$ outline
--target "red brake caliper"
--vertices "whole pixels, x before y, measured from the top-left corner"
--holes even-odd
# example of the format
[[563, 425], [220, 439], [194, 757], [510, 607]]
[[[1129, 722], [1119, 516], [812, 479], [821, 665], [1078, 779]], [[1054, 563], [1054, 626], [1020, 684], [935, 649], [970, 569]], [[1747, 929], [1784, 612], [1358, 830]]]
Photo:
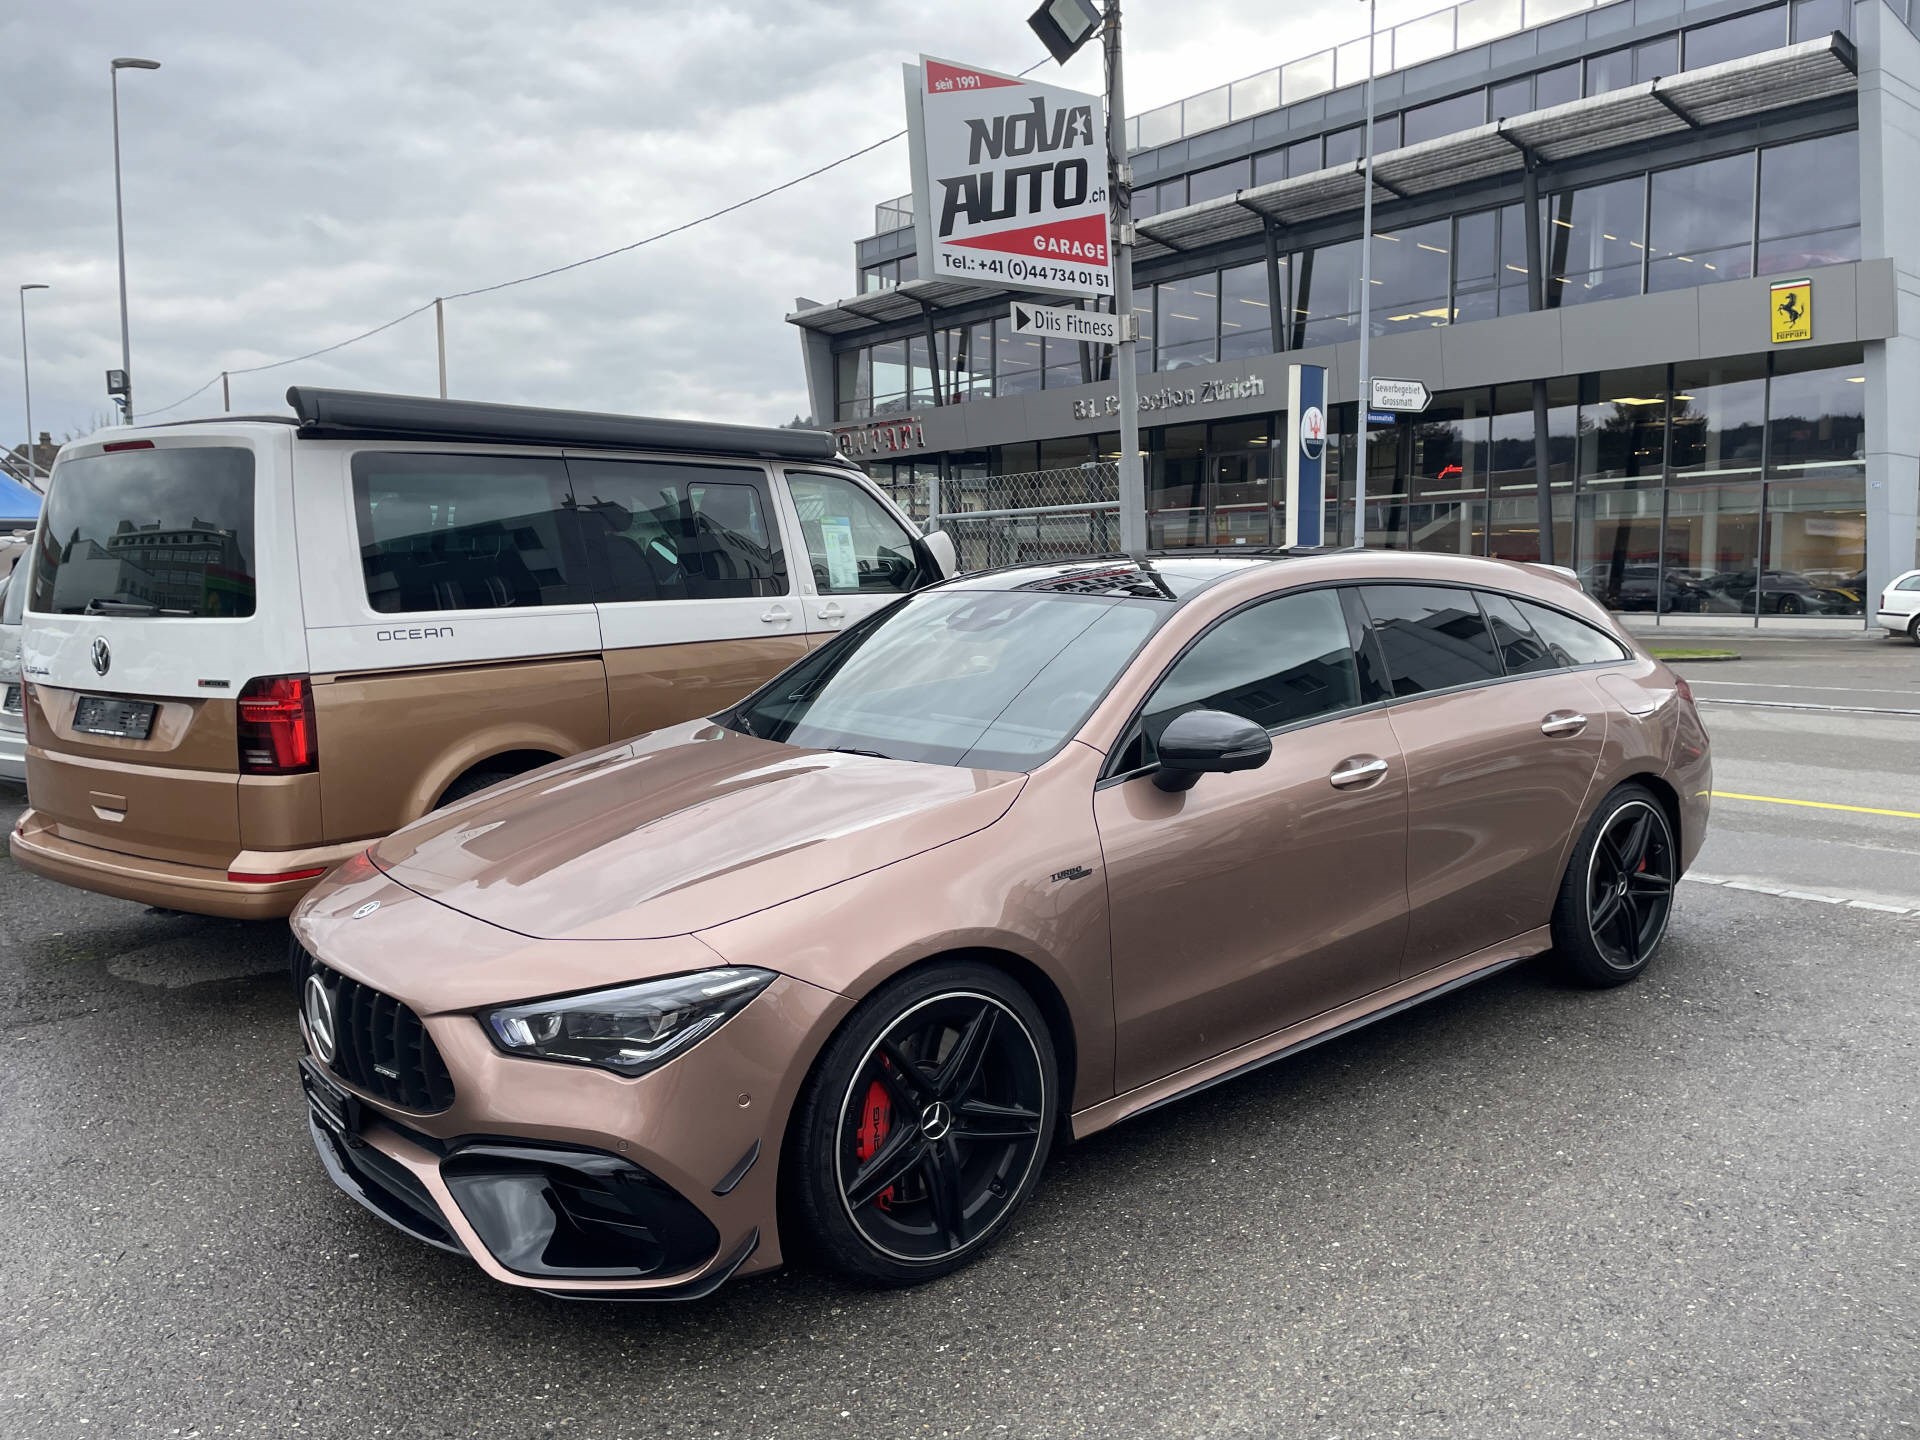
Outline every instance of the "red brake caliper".
[[[856, 1135], [856, 1156], [862, 1163], [870, 1160], [878, 1151], [891, 1129], [892, 1106], [889, 1094], [882, 1083], [876, 1080], [871, 1083], [862, 1103]], [[890, 1208], [894, 1189], [890, 1186], [877, 1196], [874, 1203], [884, 1210]]]

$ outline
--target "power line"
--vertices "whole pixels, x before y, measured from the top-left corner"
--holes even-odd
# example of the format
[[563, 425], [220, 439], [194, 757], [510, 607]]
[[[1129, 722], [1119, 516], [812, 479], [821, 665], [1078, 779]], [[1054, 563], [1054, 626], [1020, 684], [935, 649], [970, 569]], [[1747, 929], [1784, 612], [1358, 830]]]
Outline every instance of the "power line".
[[[598, 254], [496, 284], [455, 292], [439, 297], [442, 301], [480, 296], [557, 275], [640, 249], [728, 215], [800, 185], [874, 152], [907, 135], [903, 129], [789, 180], [675, 226]], [[227, 376], [258, 373], [317, 358], [367, 339], [431, 309], [435, 301], [429, 300], [400, 316], [341, 341], [296, 357], [254, 366], [228, 368]], [[217, 375], [188, 395], [170, 404], [143, 412], [140, 418], [150, 418], [176, 409], [202, 394], [221, 378]], [[1049, 63], [1044, 58], [1019, 73], [1022, 79]]]

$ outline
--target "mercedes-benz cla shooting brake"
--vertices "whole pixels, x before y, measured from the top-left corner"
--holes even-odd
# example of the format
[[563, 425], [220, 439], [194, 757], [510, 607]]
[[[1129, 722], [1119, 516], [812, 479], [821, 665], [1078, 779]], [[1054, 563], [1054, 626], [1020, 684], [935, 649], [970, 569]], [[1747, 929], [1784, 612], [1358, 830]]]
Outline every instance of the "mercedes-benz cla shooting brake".
[[1034, 1188], [1051, 1148], [1547, 950], [1577, 982], [1616, 986], [1646, 967], [1667, 929], [1676, 883], [1703, 841], [1710, 787], [1708, 743], [1685, 682], [1648, 657], [1562, 573], [1490, 560], [1353, 551], [1028, 566], [965, 577], [911, 596], [845, 630], [730, 710], [552, 765], [415, 823], [333, 872], [296, 911], [294, 956], [312, 1134], [333, 1181], [390, 1222], [514, 1285], [595, 1298], [688, 1298], [801, 1252], [871, 1283], [922, 1282], [971, 1260], [1003, 1233]]

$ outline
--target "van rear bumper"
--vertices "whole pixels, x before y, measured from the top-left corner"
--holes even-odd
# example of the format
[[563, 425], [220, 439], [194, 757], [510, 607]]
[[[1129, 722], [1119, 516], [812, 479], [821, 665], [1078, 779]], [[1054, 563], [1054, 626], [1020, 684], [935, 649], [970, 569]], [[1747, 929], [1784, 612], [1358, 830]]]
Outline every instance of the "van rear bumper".
[[10, 855], [22, 868], [59, 883], [157, 907], [234, 919], [262, 920], [286, 917], [319, 877], [265, 883], [234, 881], [230, 874], [278, 875], [334, 866], [365, 849], [368, 841], [291, 851], [241, 851], [223, 871], [119, 853], [60, 837], [51, 820], [30, 808], [21, 817], [9, 839]]

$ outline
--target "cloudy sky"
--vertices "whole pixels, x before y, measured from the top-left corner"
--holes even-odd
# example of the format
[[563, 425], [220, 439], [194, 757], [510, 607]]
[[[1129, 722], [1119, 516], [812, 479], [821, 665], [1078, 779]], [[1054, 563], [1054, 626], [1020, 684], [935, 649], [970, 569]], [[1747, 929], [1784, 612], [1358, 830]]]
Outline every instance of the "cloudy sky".
[[[921, 51], [1016, 71], [1040, 54], [1025, 22], [1030, 0], [740, 0], [677, 4], [658, 0], [272, 0], [30, 0], [0, 9], [0, 344], [0, 440], [10, 447], [24, 434], [15, 287], [34, 281], [53, 287], [29, 296], [35, 429], [84, 433], [108, 416], [102, 372], [119, 363], [108, 63], [116, 55], [158, 58], [162, 70], [121, 72], [122, 137], [136, 410], [149, 414], [227, 370], [295, 357], [401, 315], [437, 295], [484, 286], [627, 244], [820, 166], [902, 127], [900, 65]], [[804, 185], [689, 232], [577, 271], [448, 305], [449, 382], [454, 396], [712, 418], [781, 421], [807, 409], [795, 335], [783, 320], [796, 296], [833, 300], [853, 291], [852, 241], [872, 230], [872, 204], [909, 188], [904, 140]], [[1360, 0], [1129, 0], [1128, 89], [1135, 113], [1361, 33]], [[234, 409], [278, 410], [290, 382], [430, 393], [437, 387], [432, 311], [332, 355], [232, 380]], [[1435, 8], [1435, 0], [1381, 0], [1382, 25]], [[1097, 63], [1088, 51], [1063, 72], [1063, 83], [1097, 89]], [[217, 412], [219, 384], [161, 418]]]

